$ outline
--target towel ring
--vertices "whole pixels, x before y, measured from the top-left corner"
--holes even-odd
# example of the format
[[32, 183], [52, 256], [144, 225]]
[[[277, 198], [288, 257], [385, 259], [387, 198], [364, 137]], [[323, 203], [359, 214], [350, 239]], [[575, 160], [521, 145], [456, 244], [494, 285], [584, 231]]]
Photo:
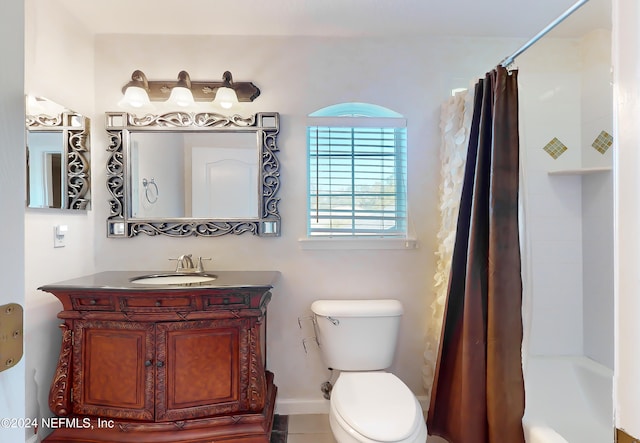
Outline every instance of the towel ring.
[[142, 183], [145, 190], [145, 197], [148, 202], [152, 204], [156, 203], [158, 199], [159, 192], [158, 191], [158, 187], [153, 178], [149, 180], [143, 177]]

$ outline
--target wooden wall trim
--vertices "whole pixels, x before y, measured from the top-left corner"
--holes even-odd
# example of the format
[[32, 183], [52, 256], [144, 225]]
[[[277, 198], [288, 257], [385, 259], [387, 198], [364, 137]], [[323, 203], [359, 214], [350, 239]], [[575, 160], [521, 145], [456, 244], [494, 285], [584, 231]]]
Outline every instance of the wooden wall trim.
[[616, 429], [616, 443], [640, 443], [640, 439], [629, 436], [628, 434], [623, 431], [619, 429]]

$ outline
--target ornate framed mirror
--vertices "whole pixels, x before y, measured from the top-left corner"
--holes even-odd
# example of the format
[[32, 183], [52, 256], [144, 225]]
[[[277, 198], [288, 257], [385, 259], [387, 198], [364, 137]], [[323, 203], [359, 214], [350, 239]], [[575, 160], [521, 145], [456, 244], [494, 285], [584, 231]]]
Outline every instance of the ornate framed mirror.
[[108, 112], [106, 116], [106, 128], [109, 138], [107, 173], [107, 187], [111, 195], [107, 231], [109, 237], [132, 237], [142, 233], [149, 235], [165, 235], [174, 237], [195, 236], [214, 236], [249, 233], [260, 236], [280, 236], [280, 215], [278, 211], [280, 179], [277, 140], [279, 129], [279, 113], [260, 113], [247, 117], [222, 115], [214, 113], [198, 113], [176, 112], [141, 117], [125, 112]]
[[73, 209], [83, 210], [87, 209], [90, 201], [89, 119], [86, 117], [40, 97], [27, 97], [26, 131], [27, 151], [27, 207], [34, 208]]

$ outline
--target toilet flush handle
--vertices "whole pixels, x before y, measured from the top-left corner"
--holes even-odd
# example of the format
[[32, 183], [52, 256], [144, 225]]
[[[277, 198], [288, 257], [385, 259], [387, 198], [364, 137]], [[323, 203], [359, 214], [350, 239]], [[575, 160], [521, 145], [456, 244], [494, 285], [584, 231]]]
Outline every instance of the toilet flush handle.
[[340, 323], [338, 319], [328, 316], [325, 317], [325, 318], [330, 321], [333, 325], [337, 326]]

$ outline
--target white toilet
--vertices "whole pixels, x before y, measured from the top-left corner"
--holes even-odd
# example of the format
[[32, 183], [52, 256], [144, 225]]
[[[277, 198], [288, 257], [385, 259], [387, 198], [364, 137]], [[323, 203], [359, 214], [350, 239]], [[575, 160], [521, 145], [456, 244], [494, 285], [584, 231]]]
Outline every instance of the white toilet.
[[408, 387], [396, 375], [382, 371], [392, 365], [403, 308], [398, 300], [319, 300], [312, 303], [311, 309], [314, 314], [314, 324], [319, 345], [325, 364], [330, 368], [341, 372], [331, 391], [330, 408], [330, 425], [337, 443], [426, 443], [427, 429], [420, 404]]

